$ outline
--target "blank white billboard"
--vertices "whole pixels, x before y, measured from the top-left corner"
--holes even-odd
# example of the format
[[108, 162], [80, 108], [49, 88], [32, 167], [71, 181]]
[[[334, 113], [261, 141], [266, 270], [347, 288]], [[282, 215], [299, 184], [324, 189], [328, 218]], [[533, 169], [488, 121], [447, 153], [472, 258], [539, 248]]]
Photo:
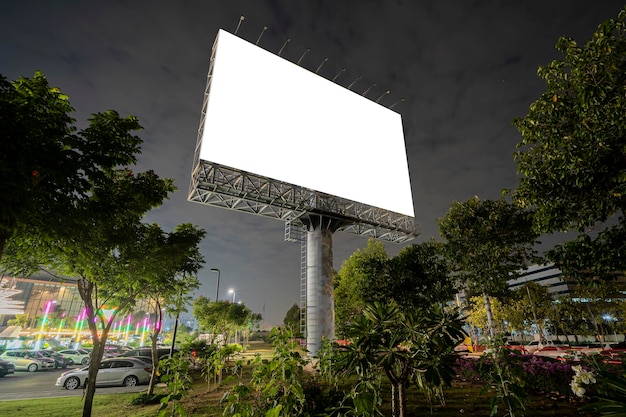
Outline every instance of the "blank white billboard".
[[200, 159], [413, 217], [414, 211], [401, 117], [395, 112], [221, 29], [218, 34], [200, 153]]

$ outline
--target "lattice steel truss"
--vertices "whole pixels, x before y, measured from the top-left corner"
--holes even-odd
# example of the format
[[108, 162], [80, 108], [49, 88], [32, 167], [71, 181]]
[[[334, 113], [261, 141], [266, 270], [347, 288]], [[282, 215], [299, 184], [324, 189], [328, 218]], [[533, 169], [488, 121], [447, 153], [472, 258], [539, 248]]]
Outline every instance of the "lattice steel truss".
[[328, 217], [342, 220], [346, 225], [338, 229], [342, 231], [403, 244], [419, 235], [415, 227], [414, 218], [301, 187], [202, 160], [196, 159], [197, 163], [192, 173], [192, 179], [188, 200], [216, 207], [224, 208], [282, 220], [296, 227], [304, 226], [300, 219], [305, 214], [321, 214]]

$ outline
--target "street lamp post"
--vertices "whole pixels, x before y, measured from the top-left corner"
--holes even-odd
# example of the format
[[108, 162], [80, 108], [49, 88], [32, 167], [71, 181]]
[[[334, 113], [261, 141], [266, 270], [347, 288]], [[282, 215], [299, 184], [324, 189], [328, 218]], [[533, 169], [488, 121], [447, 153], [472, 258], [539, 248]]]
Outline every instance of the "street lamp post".
[[232, 302], [234, 305], [236, 296], [236, 291], [233, 289], [229, 289], [228, 293], [230, 294], [231, 293], [233, 294], [232, 298]]
[[220, 275], [220, 270], [216, 268], [213, 268], [209, 271], [214, 272], [218, 273], [217, 274], [217, 278], [216, 297], [216, 302], [218, 301], [219, 297], [219, 293]]

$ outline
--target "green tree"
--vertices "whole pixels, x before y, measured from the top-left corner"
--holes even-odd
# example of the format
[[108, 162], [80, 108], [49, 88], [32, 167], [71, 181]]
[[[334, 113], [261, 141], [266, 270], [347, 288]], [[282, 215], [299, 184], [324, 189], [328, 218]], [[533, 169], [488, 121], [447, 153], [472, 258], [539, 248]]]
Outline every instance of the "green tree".
[[503, 199], [497, 200], [482, 200], [475, 197], [464, 202], [454, 201], [447, 215], [439, 220], [440, 233], [445, 241], [445, 251], [460, 284], [468, 290], [483, 295], [489, 327], [490, 336], [494, 337], [494, 322], [491, 311], [489, 295], [496, 296], [506, 292], [508, 280], [519, 276], [520, 272], [533, 261], [534, 254], [533, 245], [537, 236], [532, 230], [532, 213], [521, 209]]
[[[7, 261], [9, 270], [28, 274], [33, 271], [19, 270], [23, 266], [31, 267], [33, 258], [48, 270], [66, 277], [76, 277], [78, 292], [85, 305], [88, 324], [94, 348], [90, 360], [88, 382], [83, 412], [83, 417], [90, 417], [95, 390], [95, 379], [110, 329], [117, 315], [131, 312], [136, 302], [154, 283], [149, 281], [154, 278], [144, 274], [150, 258], [134, 258], [138, 226], [143, 215], [150, 209], [159, 205], [173, 186], [171, 180], [161, 179], [152, 172], [134, 174], [128, 169], [112, 170], [107, 181], [102, 181], [93, 189], [91, 197], [76, 204], [73, 210], [74, 216], [65, 223], [66, 231], [57, 233], [53, 239], [44, 235], [30, 236], [26, 239], [10, 239], [3, 262]], [[112, 316], [107, 318], [101, 312], [106, 306], [113, 309]]]
[[292, 307], [288, 310], [283, 320], [284, 326], [289, 327], [294, 334], [300, 334], [300, 314], [301, 310], [298, 304], [294, 303]]
[[578, 309], [578, 313], [585, 321], [587, 330], [584, 334], [588, 335], [593, 334], [599, 339], [604, 340], [608, 333], [614, 330], [611, 322], [606, 321], [605, 317], [611, 316], [612, 317], [618, 313], [616, 307], [623, 297], [623, 289], [616, 285], [604, 285], [600, 286], [599, 285], [577, 285], [572, 292], [572, 297], [576, 298]]
[[[142, 294], [151, 301], [155, 322], [150, 334], [153, 363], [158, 364], [157, 343], [162, 329], [163, 313], [164, 308], [178, 320], [178, 314], [185, 310], [185, 304], [190, 298], [189, 293], [199, 287], [197, 273], [205, 262], [200, 252], [199, 245], [206, 233], [203, 229], [199, 229], [190, 224], [186, 223], [177, 226], [173, 232], [165, 233], [158, 224], [140, 225], [138, 236], [129, 254], [128, 265], [139, 274], [144, 275], [150, 284]], [[154, 365], [147, 395], [152, 395], [156, 381], [157, 367]]]
[[[487, 316], [486, 305], [482, 296], [475, 296], [470, 298], [469, 303], [466, 320], [467, 324], [482, 330], [483, 334], [488, 334], [490, 326]], [[498, 333], [505, 333], [508, 329], [507, 323], [506, 308], [502, 302], [496, 298], [490, 297], [491, 316], [492, 316], [494, 331]]]
[[193, 301], [193, 314], [197, 321], [202, 331], [209, 331], [214, 335], [214, 339], [220, 335], [226, 343], [236, 332], [246, 328], [255, 316], [250, 309], [243, 304], [235, 304], [225, 301], [220, 301], [214, 302], [205, 297], [201, 296]]
[[359, 315], [367, 303], [393, 301], [401, 307], [407, 309], [427, 307], [434, 303], [443, 303], [451, 299], [455, 293], [447, 260], [443, 257], [441, 244], [432, 241], [408, 246], [402, 249], [398, 255], [391, 258], [387, 256], [381, 243], [370, 239], [367, 248], [363, 251], [358, 250], [345, 262], [338, 274], [335, 296], [335, 308], [338, 333], [343, 334], [345, 328], [355, 316]]
[[[87, 311], [87, 321], [94, 344], [82, 417], [90, 417], [95, 390], [95, 378], [110, 328], [117, 314], [129, 312], [138, 298], [149, 285], [147, 278], [128, 266], [140, 221], [148, 211], [160, 205], [170, 192], [175, 190], [172, 180], [159, 178], [153, 171], [134, 173], [128, 168], [118, 167], [135, 163], [141, 140], [131, 133], [141, 128], [135, 117], [120, 118], [113, 110], [93, 115], [86, 129], [76, 132], [68, 113], [71, 109], [65, 96], [48, 87], [44, 77], [38, 73], [33, 80], [19, 79], [12, 96], [20, 105], [11, 107], [12, 101], [6, 100], [16, 123], [7, 122], [11, 133], [10, 142], [16, 142], [23, 134], [26, 142], [41, 140], [53, 147], [58, 146], [68, 153], [77, 152], [68, 157], [67, 165], [74, 170], [47, 171], [40, 167], [32, 171], [37, 185], [57, 175], [74, 184], [70, 188], [55, 185], [33, 201], [26, 199], [25, 208], [32, 204], [43, 204], [43, 213], [33, 209], [33, 214], [20, 214], [21, 210], [11, 210], [2, 218], [5, 242], [3, 264], [8, 271], [29, 275], [40, 265], [52, 273], [77, 279], [77, 288]], [[101, 311], [105, 306], [114, 307], [113, 318], [104, 317]], [[23, 149], [17, 147], [9, 149], [9, 154], [23, 159], [23, 155], [18, 155]], [[11, 180], [16, 188], [23, 186], [23, 182]], [[25, 120], [34, 124], [26, 129], [23, 125]], [[51, 149], [48, 156], [53, 157], [59, 153]], [[31, 109], [37, 117], [31, 121]], [[48, 131], [47, 125], [59, 127]]]
[[14, 319], [8, 319], [7, 324], [11, 326], [15, 326], [26, 327], [28, 323], [28, 319], [26, 315], [24, 314], [17, 314]]
[[66, 221], [71, 219], [76, 201], [89, 197], [91, 186], [116, 167], [135, 163], [141, 140], [130, 133], [139, 128], [136, 117], [121, 118], [115, 111], [93, 114], [87, 128], [79, 130], [70, 114], [74, 111], [67, 97], [57, 88], [50, 87], [42, 72], [36, 72], [33, 78], [21, 78], [11, 83], [0, 74], [0, 179], [0, 259], [2, 258], [6, 241], [17, 234], [22, 235], [32, 232], [52, 236], [66, 228]]
[[[463, 322], [456, 311], [449, 311], [436, 304], [427, 309], [404, 310], [395, 304], [383, 304], [376, 302], [365, 307], [361, 316], [355, 317], [348, 327], [350, 343], [344, 349], [338, 364], [341, 373], [348, 374], [356, 372], [360, 379], [370, 379], [373, 374], [384, 374], [391, 384], [392, 416], [401, 417], [406, 416], [406, 390], [409, 384], [414, 383], [430, 399], [433, 394], [441, 399], [443, 394], [442, 389], [449, 385], [454, 375], [453, 367], [456, 359], [454, 348], [464, 337], [462, 329]], [[374, 410], [374, 398], [366, 395], [355, 402], [355, 406], [367, 398], [371, 400], [369, 406], [358, 406], [363, 409]]]
[[388, 302], [392, 300], [401, 308], [407, 309], [422, 308], [427, 308], [434, 303], [444, 303], [452, 299], [455, 293], [454, 283], [450, 276], [450, 270], [448, 262], [443, 256], [443, 246], [439, 243], [431, 241], [408, 246], [402, 249], [398, 255], [382, 262], [378, 260], [365, 260], [366, 270], [373, 272], [368, 278], [363, 290], [363, 298], [367, 303], [378, 302]]
[[576, 343], [579, 343], [578, 336], [588, 336], [594, 334], [594, 329], [588, 317], [584, 307], [579, 300], [571, 296], [563, 296], [556, 299], [554, 306], [555, 308], [553, 313], [549, 313], [549, 317], [552, 323], [558, 324], [563, 333], [570, 335], [574, 335]]
[[381, 241], [373, 239], [369, 239], [366, 247], [362, 250], [358, 249], [343, 263], [341, 268], [335, 277], [334, 301], [336, 328], [338, 334], [344, 334], [345, 325], [350, 322], [352, 318], [360, 314], [365, 305], [365, 300], [363, 292], [366, 287], [371, 271], [367, 270], [366, 266], [376, 264], [377, 261], [383, 263], [389, 258]]
[[[515, 158], [520, 179], [513, 198], [523, 207], [533, 207], [535, 211], [534, 228], [541, 233], [575, 229], [580, 235], [577, 239], [555, 248], [547, 255], [571, 278], [605, 280], [623, 276], [626, 269], [626, 220], [624, 216], [626, 203], [626, 76], [626, 7], [616, 17], [600, 24], [594, 34], [582, 47], [573, 40], [562, 36], [555, 45], [564, 57], [538, 69], [538, 76], [546, 82], [546, 90], [530, 107], [528, 115], [513, 122], [522, 135]], [[601, 230], [591, 235], [590, 230]]]
[[554, 302], [546, 286], [531, 281], [526, 283], [510, 293], [504, 308], [505, 314], [505, 318], [509, 325], [509, 328], [517, 330], [521, 332], [531, 330], [539, 333], [542, 339], [546, 337], [545, 325], [546, 319], [550, 319], [553, 315], [554, 309]]

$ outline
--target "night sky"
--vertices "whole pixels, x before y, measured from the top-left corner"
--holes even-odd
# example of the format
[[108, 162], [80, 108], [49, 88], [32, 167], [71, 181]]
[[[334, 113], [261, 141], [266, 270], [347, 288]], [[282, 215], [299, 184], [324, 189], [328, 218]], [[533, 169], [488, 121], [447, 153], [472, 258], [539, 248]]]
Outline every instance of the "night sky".
[[[402, 98], [406, 99], [393, 108], [402, 114], [416, 217], [422, 234], [414, 243], [439, 237], [436, 219], [445, 215], [453, 200], [463, 201], [474, 196], [498, 199], [502, 188], [516, 187], [516, 169], [512, 156], [520, 136], [511, 121], [526, 114], [528, 106], [546, 89], [536, 74], [537, 67], [560, 57], [554, 46], [560, 34], [584, 43], [603, 20], [616, 17], [623, 4], [618, 1], [430, 1], [283, 0], [121, 1], [3, 0], [0, 9], [0, 73], [11, 80], [42, 70], [51, 84], [68, 94], [82, 127], [90, 114], [108, 109], [137, 116], [144, 129], [139, 134], [144, 142], [137, 170], [154, 169], [160, 176], [174, 178], [179, 189], [162, 207], [147, 216], [146, 221], [160, 223], [167, 231], [186, 221], [206, 229], [208, 235], [201, 246], [207, 265], [200, 275], [202, 294], [214, 298], [216, 276], [209, 268], [221, 269], [220, 297], [226, 299], [230, 287], [253, 311], [265, 314], [264, 326], [280, 324], [288, 308], [299, 300], [300, 276], [300, 246], [284, 241], [283, 222], [187, 202], [190, 174], [212, 45], [219, 27], [234, 33], [242, 15], [246, 15], [237, 34], [254, 44], [265, 27], [259, 46], [277, 54], [287, 37], [291, 39], [281, 56], [295, 62], [310, 48], [300, 64], [313, 71], [328, 57], [320, 73], [328, 79], [347, 68], [336, 81], [345, 87], [361, 76], [352, 89], [360, 94], [376, 83], [366, 96], [375, 99], [388, 90], [392, 91], [380, 101], [388, 107]], [[362, 237], [339, 233], [334, 235], [334, 262], [337, 270], [348, 256], [368, 242]], [[402, 246], [386, 243], [390, 255], [395, 255]]]

